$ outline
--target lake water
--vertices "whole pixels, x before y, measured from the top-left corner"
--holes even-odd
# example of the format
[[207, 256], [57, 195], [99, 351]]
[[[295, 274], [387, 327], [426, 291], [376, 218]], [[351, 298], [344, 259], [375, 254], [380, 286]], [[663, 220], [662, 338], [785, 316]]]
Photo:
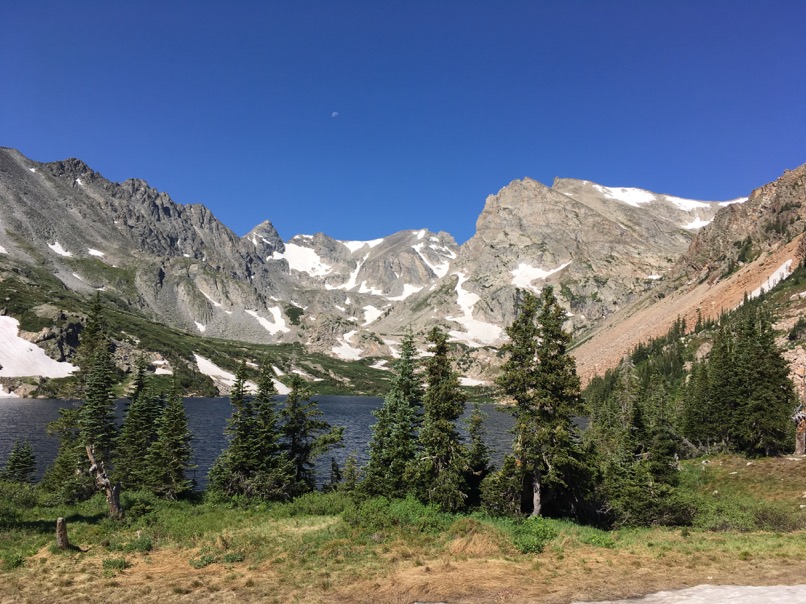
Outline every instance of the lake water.
[[[4, 464], [15, 441], [19, 439], [31, 442], [37, 461], [37, 476], [41, 477], [46, 467], [52, 463], [58, 449], [58, 439], [47, 435], [45, 428], [48, 422], [57, 419], [60, 408], [80, 405], [80, 401], [0, 398], [0, 464]], [[322, 457], [317, 464], [317, 479], [321, 483], [329, 478], [331, 455], [342, 465], [350, 453], [355, 452], [361, 465], [367, 461], [367, 445], [371, 437], [371, 426], [375, 421], [372, 411], [380, 407], [384, 399], [371, 397], [337, 396], [314, 396], [325, 419], [332, 425], [345, 426], [343, 446]], [[212, 463], [226, 446], [224, 432], [225, 422], [233, 411], [228, 398], [190, 398], [184, 400], [190, 430], [193, 435], [194, 464], [198, 466], [192, 474], [200, 488], [204, 488], [207, 473]], [[499, 465], [504, 455], [510, 451], [512, 438], [509, 432], [513, 424], [513, 417], [490, 403], [481, 407], [485, 413], [486, 441], [493, 454], [493, 460]], [[122, 419], [125, 400], [117, 401], [118, 418]], [[467, 405], [465, 419], [473, 407]]]

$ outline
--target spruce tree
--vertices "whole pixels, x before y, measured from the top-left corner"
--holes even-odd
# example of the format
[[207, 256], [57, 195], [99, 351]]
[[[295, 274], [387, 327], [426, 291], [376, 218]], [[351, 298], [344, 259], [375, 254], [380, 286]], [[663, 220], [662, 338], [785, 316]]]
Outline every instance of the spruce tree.
[[150, 483], [149, 469], [145, 452], [149, 451], [157, 437], [158, 421], [165, 405], [162, 395], [156, 391], [152, 381], [148, 380], [134, 394], [120, 430], [116, 450], [115, 477], [127, 489], [137, 489]]
[[14, 444], [4, 467], [0, 472], [0, 480], [4, 480], [19, 483], [31, 483], [36, 469], [36, 462], [34, 453], [30, 442], [17, 440]]
[[81, 408], [61, 408], [59, 412], [59, 418], [47, 424], [47, 434], [59, 438], [59, 447], [55, 458], [51, 465], [47, 468], [40, 484], [44, 491], [52, 495], [56, 502], [69, 504], [88, 499], [96, 492], [95, 480], [87, 471], [87, 454], [79, 436], [78, 421]]
[[228, 438], [228, 446], [219, 456], [213, 464], [208, 474], [209, 488], [212, 492], [225, 496], [247, 495], [249, 490], [249, 482], [256, 472], [258, 464], [257, 453], [255, 449], [255, 418], [251, 399], [246, 392], [247, 370], [243, 361], [236, 373], [236, 378], [230, 392], [230, 401], [234, 411], [227, 421], [225, 432]]
[[156, 437], [146, 456], [146, 469], [145, 484], [158, 496], [169, 499], [175, 499], [191, 491], [194, 482], [186, 477], [186, 472], [194, 467], [191, 465], [193, 453], [191, 446], [192, 437], [188, 428], [187, 417], [178, 384], [174, 379], [170, 393], [156, 423]]
[[435, 326], [428, 336], [432, 356], [426, 361], [426, 389], [423, 400], [423, 421], [419, 436], [421, 449], [413, 463], [410, 473], [417, 496], [424, 502], [433, 503], [445, 510], [455, 511], [466, 506], [467, 488], [465, 477], [467, 465], [467, 453], [456, 426], [456, 421], [464, 411], [464, 398], [459, 388], [458, 376], [452, 368], [448, 355], [449, 349], [445, 333]]
[[252, 404], [254, 411], [254, 453], [257, 463], [255, 472], [249, 481], [248, 494], [264, 500], [287, 500], [293, 492], [294, 474], [291, 462], [286, 452], [282, 450], [282, 432], [274, 398], [277, 394], [273, 371], [269, 363], [266, 359], [261, 366], [257, 383], [258, 389]]
[[313, 393], [298, 375], [291, 375], [290, 390], [280, 414], [283, 424], [283, 446], [293, 467], [294, 489], [297, 494], [315, 489], [314, 461], [320, 455], [342, 442], [344, 427], [334, 427], [324, 420], [316, 402], [311, 399]]
[[467, 449], [467, 461], [466, 480], [468, 487], [468, 493], [467, 506], [473, 508], [478, 507], [481, 503], [481, 485], [483, 481], [491, 471], [490, 460], [490, 451], [484, 440], [485, 433], [484, 424], [485, 415], [482, 411], [479, 404], [475, 403], [467, 423], [469, 442]]
[[415, 348], [413, 336], [409, 332], [402, 340], [400, 357], [393, 365], [394, 373], [389, 391], [386, 396], [382, 407], [372, 413], [378, 421], [372, 426], [373, 435], [369, 445], [369, 461], [365, 470], [365, 476], [361, 486], [363, 492], [369, 495], [381, 495], [389, 498], [404, 497], [411, 488], [406, 479], [406, 469], [414, 460], [417, 450], [417, 442], [416, 431], [419, 418], [417, 410], [421, 403], [423, 393], [421, 383], [416, 370]]
[[566, 314], [559, 305], [550, 286], [545, 286], [538, 300], [531, 292], [525, 292], [517, 317], [507, 330], [510, 341], [502, 347], [507, 358], [497, 381], [503, 392], [515, 401], [514, 454], [530, 486], [532, 516], [541, 515], [546, 501], [554, 499], [553, 504], [560, 514], [572, 513], [588, 480], [587, 469], [583, 462], [578, 431], [572, 419], [583, 412], [580, 385], [574, 360], [568, 353], [571, 336], [562, 329]]

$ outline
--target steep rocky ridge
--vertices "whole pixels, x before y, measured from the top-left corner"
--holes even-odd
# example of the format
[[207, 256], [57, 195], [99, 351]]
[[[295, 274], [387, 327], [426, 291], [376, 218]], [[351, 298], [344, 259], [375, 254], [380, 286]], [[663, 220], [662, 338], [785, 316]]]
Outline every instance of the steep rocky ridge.
[[662, 291], [676, 274], [675, 261], [686, 251], [694, 233], [714, 218], [742, 206], [697, 202], [635, 189], [611, 188], [580, 180], [556, 179], [551, 188], [529, 178], [514, 181], [487, 199], [473, 238], [459, 247], [449, 234], [412, 229], [371, 241], [338, 241], [324, 234], [298, 235], [284, 243], [268, 220], [239, 238], [201, 205], [177, 203], [138, 178], [114, 184], [77, 159], [45, 164], [31, 161], [12, 149], [0, 149], [0, 254], [17, 262], [45, 266], [69, 288], [90, 295], [97, 289], [174, 327], [201, 334], [258, 343], [304, 342], [308, 349], [347, 359], [394, 355], [401, 335], [408, 329], [421, 333], [436, 324], [445, 327], [461, 348], [460, 366], [467, 377], [489, 379], [506, 326], [514, 316], [519, 291], [554, 284], [578, 338], [588, 337], [599, 325], [646, 295]]
[[[574, 351], [582, 378], [587, 379], [613, 366], [637, 344], [665, 333], [676, 317], [683, 317], [691, 327], [699, 317], [709, 318], [740, 305], [745, 295], [755, 296], [762, 290], [767, 290], [790, 273], [802, 259], [803, 232], [806, 225], [806, 165], [784, 173], [779, 179], [753, 191], [744, 204], [731, 205], [719, 211], [712, 222], [701, 230], [670, 272], [670, 277], [660, 288], [603, 322]], [[789, 308], [783, 308], [782, 325], [793, 323], [795, 317], [801, 310], [799, 297]], [[806, 369], [795, 362], [792, 369], [797, 375], [806, 374]], [[792, 361], [801, 357], [793, 353]]]

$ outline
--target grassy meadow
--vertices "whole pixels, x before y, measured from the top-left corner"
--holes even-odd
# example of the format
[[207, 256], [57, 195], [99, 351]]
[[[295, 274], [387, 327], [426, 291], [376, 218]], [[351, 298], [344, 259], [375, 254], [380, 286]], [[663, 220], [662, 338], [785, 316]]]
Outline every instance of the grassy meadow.
[[[476, 602], [521, 601], [566, 602], [630, 596], [662, 589], [702, 584], [770, 584], [802, 582], [806, 567], [806, 460], [799, 458], [748, 459], [736, 456], [716, 456], [684, 462], [682, 469], [683, 488], [698, 509], [691, 526], [602, 530], [556, 519], [517, 520], [444, 513], [411, 499], [390, 501], [382, 498], [356, 501], [343, 492], [313, 493], [286, 504], [261, 504], [244, 500], [224, 503], [206, 500], [164, 501], [145, 493], [123, 493], [126, 519], [119, 523], [105, 518], [106, 504], [100, 496], [74, 506], [52, 506], [38, 490], [3, 484], [0, 500], [0, 602], [86, 602], [127, 601], [150, 602], [400, 602], [425, 601]], [[72, 550], [62, 552], [55, 545], [55, 519], [66, 517]]]

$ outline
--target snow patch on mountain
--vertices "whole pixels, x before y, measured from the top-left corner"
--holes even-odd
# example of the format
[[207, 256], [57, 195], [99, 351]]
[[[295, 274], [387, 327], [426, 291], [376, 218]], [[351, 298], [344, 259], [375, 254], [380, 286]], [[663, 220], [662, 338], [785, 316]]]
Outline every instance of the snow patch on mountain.
[[268, 319], [259, 315], [257, 311], [253, 310], [246, 310], [245, 312], [256, 319], [263, 328], [273, 335], [279, 333], [286, 333], [290, 331], [279, 307], [266, 308], [272, 316], [274, 320], [273, 322]]
[[59, 242], [55, 242], [52, 244], [47, 244], [50, 249], [56, 253], [60, 255], [65, 257], [69, 257], [73, 255], [72, 252], [65, 250]]
[[199, 322], [198, 321], [194, 321], [195, 324], [198, 330], [202, 333], [204, 333], [206, 330], [206, 326]]
[[537, 279], [544, 280], [548, 277], [562, 270], [571, 264], [570, 261], [556, 268], [547, 270], [537, 267], [532, 266], [526, 263], [519, 263], [518, 267], [510, 272], [513, 275], [512, 284], [519, 288], [538, 290], [531, 283]]
[[332, 347], [331, 350], [335, 356], [344, 360], [359, 360], [361, 357], [361, 350], [350, 345], [350, 341], [358, 332], [354, 330], [344, 334], [341, 344]]
[[[447, 273], [449, 269], [449, 260], [439, 264], [434, 264], [422, 253], [425, 246], [425, 243], [419, 243], [412, 246], [422, 260], [432, 271], [438, 278], [444, 277]], [[434, 246], [433, 244], [428, 247], [438, 253], [442, 252], [451, 258], [455, 258], [457, 254], [445, 247], [439, 246]]]
[[4, 388], [2, 384], [0, 384], [0, 398], [19, 398], [18, 395], [14, 394], [13, 392], [7, 391]]
[[79, 368], [67, 362], [59, 362], [47, 356], [41, 348], [19, 336], [19, 320], [6, 316], [0, 316], [0, 377], [15, 377], [38, 376], [53, 378], [60, 378], [67, 377]]
[[364, 263], [367, 259], [368, 255], [362, 259], [358, 261], [355, 268], [346, 282], [340, 285], [336, 286], [325, 284], [325, 288], [330, 290], [335, 289], [339, 289], [349, 291], [356, 287], [357, 283], [357, 278], [360, 271]]
[[366, 246], [370, 248], [375, 247], [380, 244], [385, 240], [382, 238], [377, 239], [365, 241], [339, 241], [344, 245], [353, 253]]
[[680, 227], [687, 230], [697, 230], [709, 224], [710, 224], [711, 220], [704, 220], [700, 218], [695, 218], [694, 220]]
[[453, 273], [459, 278], [455, 289], [457, 296], [457, 304], [462, 312], [462, 316], [454, 317], [446, 317], [447, 320], [456, 322], [464, 328], [463, 332], [450, 330], [449, 334], [454, 340], [463, 342], [470, 346], [475, 347], [492, 344], [501, 338], [502, 330], [499, 326], [475, 319], [472, 315], [474, 305], [481, 299], [478, 295], [464, 289], [463, 284], [469, 279], [462, 273]]
[[417, 286], [409, 284], [404, 284], [403, 289], [403, 293], [395, 297], [387, 296], [387, 299], [391, 301], [401, 301], [416, 293], [417, 293], [423, 289], [423, 286]]
[[[199, 355], [194, 353], [194, 356], [199, 372], [209, 377], [218, 384], [221, 384], [229, 388], [233, 386], [236, 380], [236, 376], [232, 373], [221, 368], [208, 359]], [[244, 385], [247, 392], [256, 392], [257, 388], [256, 384], [251, 381], [246, 381]]]
[[7, 249], [0, 245], [0, 254], [8, 254]]
[[285, 252], [279, 252], [275, 251], [270, 258], [276, 260], [284, 259], [288, 262], [290, 270], [307, 273], [312, 276], [326, 276], [332, 272], [332, 267], [323, 261], [322, 259], [313, 249], [288, 242], [285, 246]]
[[363, 307], [364, 313], [364, 321], [363, 325], [369, 325], [383, 315], [384, 311], [375, 307], [371, 305], [367, 305]]
[[202, 295], [216, 307], [221, 307], [222, 305], [214, 300], [213, 298], [203, 291], [199, 290]]
[[652, 193], [642, 189], [621, 187], [617, 188], [605, 187], [594, 183], [593, 187], [607, 198], [619, 201], [635, 207], [652, 202], [658, 198]]
[[88, 252], [91, 256], [100, 257], [104, 257], [105, 253], [98, 250], [96, 249], [90, 248], [89, 247]]
[[763, 293], [770, 290], [781, 281], [792, 275], [792, 261], [790, 258], [774, 272], [757, 288], [748, 295], [749, 300], [759, 296]]
[[709, 207], [709, 203], [705, 202], [686, 199], [668, 195], [664, 195], [664, 198], [682, 210], [691, 212], [697, 209]]

